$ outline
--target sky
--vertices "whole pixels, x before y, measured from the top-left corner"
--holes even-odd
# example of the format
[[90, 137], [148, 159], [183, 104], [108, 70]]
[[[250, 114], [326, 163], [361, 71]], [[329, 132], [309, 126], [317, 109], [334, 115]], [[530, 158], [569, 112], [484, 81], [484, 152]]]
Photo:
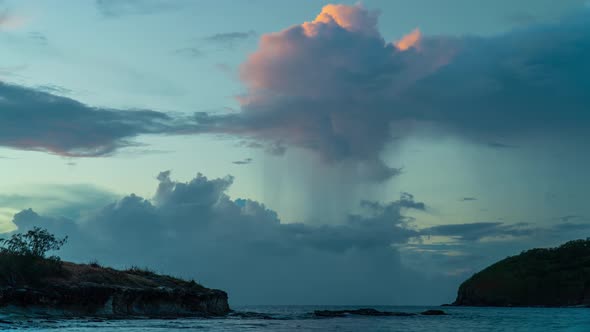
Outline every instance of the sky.
[[188, 278], [229, 291], [231, 304], [436, 304], [452, 302], [460, 282], [494, 261], [533, 247], [546, 247], [588, 236], [590, 228], [589, 186], [590, 84], [590, 6], [586, 0], [470, 1], [466, 0], [322, 1], [97, 0], [67, 1], [0, 0], [0, 231], [7, 235], [38, 225], [71, 238], [61, 253], [64, 259], [123, 267], [137, 265]]

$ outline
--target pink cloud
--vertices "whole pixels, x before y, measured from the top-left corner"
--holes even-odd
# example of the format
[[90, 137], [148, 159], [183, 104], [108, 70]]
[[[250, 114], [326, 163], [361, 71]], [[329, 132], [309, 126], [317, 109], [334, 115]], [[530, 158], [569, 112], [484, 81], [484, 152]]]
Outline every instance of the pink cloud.
[[421, 31], [417, 28], [407, 35], [406, 35], [395, 44], [397, 48], [403, 51], [410, 49], [408, 48], [416, 47], [418, 46], [420, 41], [422, 37]]
[[420, 39], [419, 30], [404, 38], [404, 50], [392, 43], [386, 42], [377, 29], [378, 12], [366, 10], [362, 5], [326, 5], [314, 20], [290, 27], [280, 32], [261, 35], [259, 47], [240, 67], [240, 77], [248, 89], [247, 93], [237, 98], [242, 106], [242, 115], [257, 123], [256, 127], [228, 128], [232, 132], [243, 130], [242, 134], [251, 135], [264, 140], [278, 140], [287, 145], [298, 146], [318, 152], [323, 159], [329, 162], [348, 160], [361, 163], [360, 168], [374, 170], [386, 177], [397, 173], [382, 163], [379, 154], [390, 136], [390, 126], [380, 116], [384, 102], [391, 102], [412, 83], [444, 65], [448, 61], [442, 61], [439, 57], [447, 56], [449, 52], [442, 52], [449, 44], [424, 43], [423, 50], [410, 52]]
[[11, 15], [10, 13], [4, 12], [5, 13], [0, 13], [0, 30], [11, 30], [19, 28], [23, 26], [26, 22], [26, 20], [22, 17]]

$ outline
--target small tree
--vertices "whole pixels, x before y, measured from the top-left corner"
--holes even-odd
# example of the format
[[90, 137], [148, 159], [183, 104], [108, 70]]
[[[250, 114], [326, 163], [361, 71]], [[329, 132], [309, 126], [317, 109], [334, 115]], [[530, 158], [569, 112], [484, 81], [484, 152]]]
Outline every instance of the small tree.
[[48, 232], [47, 230], [36, 227], [27, 232], [13, 235], [8, 239], [0, 239], [0, 285], [8, 285], [12, 286], [34, 284], [42, 284], [43, 280], [48, 277], [61, 275], [66, 272], [62, 267], [62, 262], [58, 256], [53, 256], [46, 258], [47, 252], [60, 249], [67, 242], [67, 237], [61, 239]]
[[[50, 233], [45, 229], [35, 227], [32, 229], [25, 233], [13, 234], [10, 239], [0, 239], [0, 252], [13, 255], [22, 256], [27, 256], [35, 258], [45, 258], [47, 252], [58, 250], [67, 242], [67, 236], [61, 239]], [[51, 259], [59, 259], [55, 256], [52, 256]]]

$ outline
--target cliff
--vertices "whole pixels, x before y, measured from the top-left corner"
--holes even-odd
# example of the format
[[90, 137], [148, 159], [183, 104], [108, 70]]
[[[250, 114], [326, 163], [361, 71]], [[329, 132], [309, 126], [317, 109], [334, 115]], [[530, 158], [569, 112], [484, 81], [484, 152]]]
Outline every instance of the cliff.
[[533, 249], [500, 261], [475, 274], [459, 287], [457, 299], [452, 305], [463, 306], [545, 306], [550, 307], [573, 306], [590, 306], [590, 239], [571, 241], [556, 248], [546, 249]]
[[60, 263], [47, 260], [32, 259], [22, 263], [23, 257], [0, 255], [0, 311], [57, 316], [130, 316], [167, 317], [190, 316], [216, 316], [226, 314], [230, 311], [227, 300], [227, 294], [220, 290], [208, 289], [194, 282], [156, 274], [147, 270], [133, 269], [122, 271], [102, 267], [97, 264], [87, 264]]

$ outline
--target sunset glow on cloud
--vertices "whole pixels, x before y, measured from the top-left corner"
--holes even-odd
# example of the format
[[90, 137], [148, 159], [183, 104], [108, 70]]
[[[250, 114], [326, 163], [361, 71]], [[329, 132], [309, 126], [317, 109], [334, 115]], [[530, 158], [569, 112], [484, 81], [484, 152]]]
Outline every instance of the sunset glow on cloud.
[[0, 13], [0, 30], [9, 30], [16, 29], [22, 27], [25, 23], [26, 20], [24, 18], [17, 16], [15, 16], [7, 12], [3, 12], [5, 13]]
[[[63, 259], [87, 262], [94, 258], [107, 265], [143, 265], [231, 291], [231, 300], [241, 304], [372, 303], [395, 304], [449, 303], [456, 294], [456, 282], [497, 259], [529, 248], [556, 245], [590, 230], [588, 196], [590, 160], [590, 13], [583, 0], [518, 0], [454, 1], [455, 7], [441, 0], [369, 0], [329, 4], [325, 1], [113, 0], [66, 1], [0, 0], [0, 229], [0, 233], [42, 225], [61, 236], [71, 235]], [[285, 283], [294, 287], [283, 292]]]
[[422, 36], [421, 32], [418, 28], [412, 31], [412, 32], [405, 36], [395, 44], [397, 48], [403, 51], [404, 51], [412, 47], [414, 47], [418, 46]]
[[369, 12], [360, 5], [349, 6], [345, 5], [338, 5], [330, 4], [323, 7], [321, 12], [320, 12], [313, 22], [306, 22], [301, 25], [305, 32], [305, 34], [311, 37], [316, 35], [323, 25], [335, 24], [349, 31], [374, 35], [379, 34], [376, 29], [377, 17], [377, 12]]

